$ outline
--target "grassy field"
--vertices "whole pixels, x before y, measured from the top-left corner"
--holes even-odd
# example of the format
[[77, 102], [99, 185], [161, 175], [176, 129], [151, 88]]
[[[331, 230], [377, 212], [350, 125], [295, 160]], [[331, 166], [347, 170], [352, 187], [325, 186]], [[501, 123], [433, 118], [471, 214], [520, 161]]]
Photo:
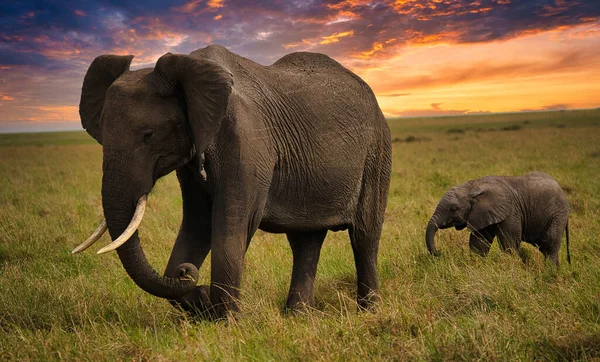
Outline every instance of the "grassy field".
[[[324, 245], [316, 283], [316, 310], [301, 316], [286, 316], [280, 312], [286, 297], [291, 273], [291, 252], [284, 236], [257, 232], [246, 256], [240, 319], [227, 322], [190, 321], [164, 301], [144, 293], [127, 276], [115, 253], [99, 256], [92, 250], [72, 257], [71, 250], [90, 235], [102, 218], [100, 191], [102, 149], [85, 133], [0, 135], [0, 360], [311, 360], [600, 360], [600, 110], [437, 118], [390, 119], [394, 142], [393, 175], [379, 257], [382, 303], [374, 313], [357, 313], [355, 300], [355, 271], [347, 233], [329, 233]], [[440, 230], [437, 242], [444, 255], [436, 260], [427, 254], [424, 239], [425, 225], [439, 199], [449, 187], [483, 175], [517, 175], [534, 170], [549, 172], [564, 186], [571, 204], [570, 220], [572, 265], [566, 263], [565, 248], [560, 249], [560, 269], [544, 262], [540, 252], [525, 244], [526, 261], [500, 252], [496, 241], [487, 259], [470, 256], [467, 231]], [[181, 220], [181, 198], [174, 174], [159, 181], [152, 194], [140, 233], [147, 256], [158, 271], [164, 269]], [[201, 283], [209, 281], [209, 263], [201, 268]], [[107, 244], [107, 235], [98, 243]]]

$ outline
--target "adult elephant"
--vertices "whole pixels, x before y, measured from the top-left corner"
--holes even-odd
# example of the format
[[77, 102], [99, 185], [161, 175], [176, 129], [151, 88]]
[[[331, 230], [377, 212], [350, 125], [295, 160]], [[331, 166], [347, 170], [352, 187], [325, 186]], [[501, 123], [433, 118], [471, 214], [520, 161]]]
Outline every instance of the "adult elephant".
[[[158, 60], [154, 69], [128, 70], [133, 56], [101, 55], [93, 61], [84, 79], [80, 105], [82, 125], [103, 147], [102, 201], [105, 220], [113, 242], [98, 253], [116, 249], [124, 268], [137, 285], [147, 292], [172, 301], [188, 311], [207, 312], [218, 317], [229, 311], [237, 311], [244, 256], [255, 230], [286, 234], [293, 252], [293, 271], [286, 306], [294, 310], [313, 305], [314, 280], [321, 247], [327, 232], [348, 229], [356, 266], [359, 306], [368, 307], [378, 300], [377, 255], [391, 173], [391, 143], [388, 125], [369, 86], [357, 76], [327, 56], [314, 53], [295, 53], [285, 56], [270, 66], [261, 66], [220, 46], [212, 45], [185, 55], [167, 53]], [[136, 231], [143, 215], [146, 199], [157, 179], [176, 170], [183, 198], [183, 221], [164, 275], [159, 277], [145, 257]], [[211, 286], [197, 286], [198, 270], [211, 250]], [[93, 243], [106, 228], [101, 225], [91, 238], [72, 252], [79, 252]]]

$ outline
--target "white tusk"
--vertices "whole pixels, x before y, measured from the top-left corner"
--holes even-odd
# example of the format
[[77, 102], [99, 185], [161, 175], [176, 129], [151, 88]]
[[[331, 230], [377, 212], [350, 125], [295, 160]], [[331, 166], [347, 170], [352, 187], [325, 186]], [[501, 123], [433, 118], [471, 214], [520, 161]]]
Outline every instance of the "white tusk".
[[116, 239], [112, 243], [101, 249], [96, 254], [103, 254], [107, 252], [115, 250], [129, 240], [129, 239], [135, 232], [138, 228], [143, 218], [145, 210], [147, 199], [147, 195], [143, 195], [138, 201], [134, 214], [130, 223], [124, 232]]
[[90, 237], [83, 243], [77, 247], [72, 251], [72, 254], [76, 254], [85, 250], [95, 243], [98, 239], [99, 240], [102, 235], [106, 232], [107, 228], [106, 220], [103, 220], [102, 222]]

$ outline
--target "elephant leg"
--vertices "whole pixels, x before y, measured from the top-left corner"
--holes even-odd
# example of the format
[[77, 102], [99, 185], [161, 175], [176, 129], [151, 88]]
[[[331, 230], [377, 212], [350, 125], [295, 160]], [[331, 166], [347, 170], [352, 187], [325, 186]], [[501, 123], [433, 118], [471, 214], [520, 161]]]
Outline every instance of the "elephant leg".
[[290, 287], [286, 304], [286, 308], [295, 311], [314, 306], [314, 284], [321, 248], [328, 230], [318, 230], [320, 231], [308, 232], [287, 233], [287, 237], [291, 247], [293, 255], [293, 267]]
[[551, 246], [549, 247], [540, 247], [539, 249], [542, 253], [546, 259], [550, 259], [558, 268], [559, 264], [558, 253], [559, 248], [557, 247]]
[[[165, 271], [165, 275], [171, 277], [178, 277], [179, 270], [176, 268], [183, 263], [192, 263], [199, 269], [211, 249], [211, 237], [210, 214], [208, 211], [201, 216], [193, 215], [187, 215], [184, 210], [183, 221], [169, 260]], [[192, 218], [195, 220], [190, 220]]]
[[508, 220], [507, 220], [497, 225], [497, 234], [498, 238], [501, 248], [504, 252], [511, 253], [515, 253], [519, 254], [520, 250], [520, 244], [522, 236], [522, 229], [520, 223]]
[[377, 271], [377, 257], [380, 231], [368, 233], [367, 230], [356, 227], [350, 227], [350, 238], [355, 261], [357, 276], [357, 301], [360, 308], [368, 309], [380, 300], [378, 292], [379, 286]]
[[492, 225], [480, 230], [479, 230], [470, 234], [469, 245], [471, 251], [483, 257], [487, 256], [489, 252], [491, 245], [496, 234], [496, 225]]
[[229, 213], [214, 211], [213, 216], [213, 226], [211, 252], [211, 283], [210, 288], [211, 318], [223, 318], [229, 313], [239, 313], [238, 299], [239, 300], [244, 257], [251, 238], [257, 230], [260, 218], [234, 217]]
[[383, 217], [382, 213], [377, 212], [376, 205], [372, 205], [369, 210], [363, 210], [363, 212], [371, 211], [371, 215], [360, 215], [357, 224], [349, 226], [349, 234], [355, 262], [357, 277], [357, 302], [360, 309], [369, 309], [380, 301], [380, 297], [378, 293], [379, 285], [377, 270], [377, 261], [379, 242], [382, 229]]
[[218, 196], [213, 200], [212, 217], [211, 252], [211, 273], [210, 300], [212, 307], [211, 315], [215, 318], [223, 318], [229, 313], [239, 313], [238, 299], [239, 300], [244, 259], [250, 240], [258, 228], [267, 198], [268, 188], [262, 189], [245, 178], [244, 182], [234, 184], [223, 187], [227, 194]]
[[365, 167], [365, 174], [363, 174], [363, 183], [357, 206], [357, 211], [353, 222], [349, 227], [349, 234], [355, 262], [357, 277], [357, 302], [360, 309], [369, 309], [380, 302], [379, 285], [377, 270], [377, 260], [379, 244], [387, 201], [389, 185], [389, 175], [391, 171], [391, 158], [387, 154], [382, 153], [373, 155]]
[[539, 249], [547, 259], [550, 259], [558, 268], [559, 262], [558, 255], [562, 241], [562, 237], [566, 227], [566, 221], [562, 219], [562, 221], [555, 217], [551, 222], [545, 235], [539, 243]]
[[[176, 278], [180, 276], [180, 272], [178, 266], [183, 263], [190, 263], [194, 265], [199, 269], [210, 250], [211, 245], [210, 240], [210, 227], [204, 229], [203, 234], [197, 230], [191, 232], [182, 226], [176, 241], [167, 266], [165, 272], [165, 276]], [[210, 302], [208, 296], [208, 286], [197, 286], [192, 292], [179, 299], [168, 301], [173, 305], [187, 312], [200, 315], [206, 313], [210, 306]]]
[[[199, 179], [199, 175], [193, 168], [185, 166], [177, 172], [182, 192], [183, 206], [183, 220], [164, 274], [169, 277], [178, 278], [180, 273], [178, 266], [184, 263], [190, 263], [200, 268], [211, 248], [210, 202], [201, 191], [201, 185]], [[198, 286], [192, 292], [177, 300], [169, 300], [173, 305], [191, 313], [204, 313], [209, 306], [208, 291], [208, 286]]]

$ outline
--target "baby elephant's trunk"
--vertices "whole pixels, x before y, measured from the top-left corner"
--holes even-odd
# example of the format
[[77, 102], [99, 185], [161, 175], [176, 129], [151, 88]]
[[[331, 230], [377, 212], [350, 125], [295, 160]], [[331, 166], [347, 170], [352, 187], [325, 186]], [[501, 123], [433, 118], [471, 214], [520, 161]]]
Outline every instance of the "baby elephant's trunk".
[[437, 223], [432, 218], [429, 222], [426, 231], [426, 241], [427, 247], [430, 253], [435, 256], [440, 256], [441, 252], [437, 250], [436, 251], [435, 242], [435, 235], [438, 229]]

